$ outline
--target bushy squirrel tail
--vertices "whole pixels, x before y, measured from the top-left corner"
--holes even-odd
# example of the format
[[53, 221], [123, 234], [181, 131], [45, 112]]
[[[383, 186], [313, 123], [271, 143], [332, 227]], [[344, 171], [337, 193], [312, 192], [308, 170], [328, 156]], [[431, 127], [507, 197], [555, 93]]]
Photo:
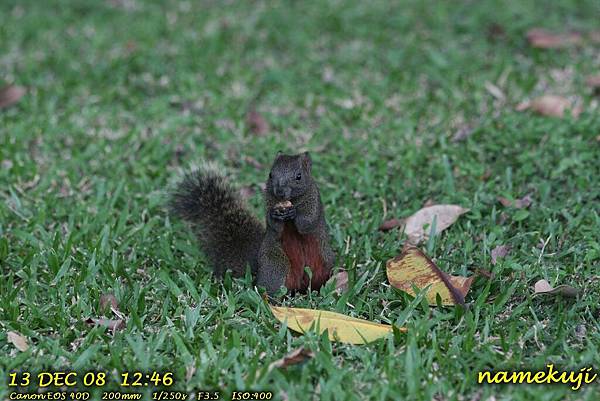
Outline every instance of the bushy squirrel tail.
[[248, 265], [252, 270], [252, 274], [256, 275], [258, 265], [257, 256], [260, 245], [264, 235], [264, 228], [245, 206], [239, 194], [214, 167], [206, 165], [198, 169], [187, 173], [171, 192], [169, 198], [169, 205], [170, 213], [188, 222], [196, 234], [200, 243], [201, 248], [207, 256], [212, 264], [215, 275], [221, 277], [227, 269], [231, 269], [236, 277], [243, 276]]

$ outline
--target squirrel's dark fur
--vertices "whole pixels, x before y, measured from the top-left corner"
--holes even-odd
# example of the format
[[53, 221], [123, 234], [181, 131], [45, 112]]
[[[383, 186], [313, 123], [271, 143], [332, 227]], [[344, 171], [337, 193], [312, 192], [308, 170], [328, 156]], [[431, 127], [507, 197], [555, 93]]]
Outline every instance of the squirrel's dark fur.
[[[215, 169], [203, 168], [187, 174], [171, 193], [169, 205], [173, 214], [189, 222], [197, 235], [202, 249], [207, 255], [216, 275], [220, 278], [227, 269], [232, 270], [234, 276], [242, 276], [249, 265], [257, 285], [265, 287], [269, 294], [275, 293], [282, 285], [293, 291], [305, 292], [309, 287], [318, 290], [329, 277], [334, 263], [335, 256], [329, 244], [329, 237], [326, 222], [318, 188], [311, 174], [312, 162], [307, 152], [299, 155], [277, 155], [270, 172], [265, 191], [266, 230], [245, 207], [238, 194]], [[282, 210], [274, 206], [283, 201], [290, 201], [293, 206]], [[310, 281], [304, 270], [305, 265], [311, 268], [312, 276]]]

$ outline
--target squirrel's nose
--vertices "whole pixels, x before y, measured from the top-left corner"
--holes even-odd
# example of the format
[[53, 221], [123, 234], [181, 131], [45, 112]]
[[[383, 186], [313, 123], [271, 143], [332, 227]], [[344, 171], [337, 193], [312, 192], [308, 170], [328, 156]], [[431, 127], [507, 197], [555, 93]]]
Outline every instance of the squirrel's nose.
[[277, 197], [284, 199], [288, 199], [291, 193], [291, 190], [284, 186], [278, 185], [274, 187], [274, 192]]

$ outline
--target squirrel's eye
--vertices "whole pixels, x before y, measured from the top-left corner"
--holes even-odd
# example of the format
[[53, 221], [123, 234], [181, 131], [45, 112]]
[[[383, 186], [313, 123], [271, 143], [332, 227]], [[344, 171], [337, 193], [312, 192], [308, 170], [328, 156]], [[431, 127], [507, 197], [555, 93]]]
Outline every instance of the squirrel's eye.
[[273, 178], [272, 177], [272, 173], [270, 171], [269, 175], [269, 179]]
[[300, 172], [299, 171], [296, 175], [296, 180], [301, 180], [302, 177]]

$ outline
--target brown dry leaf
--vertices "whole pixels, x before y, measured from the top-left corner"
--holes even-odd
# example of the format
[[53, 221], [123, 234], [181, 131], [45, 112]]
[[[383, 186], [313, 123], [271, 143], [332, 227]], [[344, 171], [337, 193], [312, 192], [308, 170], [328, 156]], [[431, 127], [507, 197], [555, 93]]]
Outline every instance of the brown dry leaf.
[[26, 91], [23, 87], [18, 86], [14, 85], [8, 85], [0, 88], [0, 109], [9, 107], [16, 103], [25, 95]]
[[7, 338], [8, 342], [12, 343], [19, 351], [26, 352], [29, 347], [27, 340], [24, 336], [17, 332], [12, 331], [8, 331], [7, 334]]
[[479, 276], [484, 277], [488, 279], [494, 279], [495, 277], [494, 273], [486, 269], [481, 268], [477, 268], [475, 271], [475, 274]]
[[114, 332], [121, 329], [125, 328], [125, 324], [124, 320], [120, 319], [89, 318], [85, 321], [87, 324], [94, 325], [103, 326]]
[[503, 206], [508, 207], [514, 207], [519, 209], [526, 208], [530, 206], [532, 202], [532, 199], [530, 195], [527, 195], [522, 198], [518, 199], [517, 198], [514, 202], [504, 197], [499, 197], [497, 198], [498, 200]]
[[494, 266], [497, 262], [498, 257], [499, 258], [503, 258], [507, 255], [510, 250], [510, 246], [505, 245], [501, 245], [496, 247], [491, 251], [491, 261]]
[[443, 305], [465, 305], [464, 298], [468, 292], [473, 279], [473, 277], [452, 276], [442, 271], [420, 250], [414, 247], [410, 247], [403, 251], [400, 255], [393, 259], [388, 260], [386, 264], [387, 274], [388, 279], [391, 285], [411, 295], [416, 296], [412, 286], [422, 289], [429, 287], [426, 297], [430, 305], [437, 305], [437, 295], [439, 295]]
[[[361, 319], [355, 318], [334, 312], [319, 310], [284, 307], [278, 307], [270, 305], [273, 315], [282, 323], [287, 322], [287, 327], [292, 330], [301, 333], [311, 330], [315, 330], [319, 333], [323, 333], [327, 329], [329, 339], [335, 341], [352, 344], [363, 344], [383, 338], [392, 333], [393, 329], [391, 325], [376, 323]], [[399, 328], [400, 331], [406, 331], [406, 328]]]
[[594, 75], [587, 77], [586, 81], [587, 85], [593, 89], [595, 91], [600, 91], [600, 74], [595, 74], [597, 75]]
[[272, 362], [269, 366], [268, 370], [270, 371], [275, 368], [286, 368], [289, 366], [300, 364], [314, 357], [314, 352], [306, 348], [302, 347], [289, 353], [282, 358], [276, 361]]
[[334, 276], [331, 278], [336, 281], [335, 282], [336, 291], [338, 294], [342, 294], [348, 290], [348, 275], [347, 271], [343, 270], [341, 270]]
[[455, 132], [455, 133], [452, 138], [452, 142], [459, 142], [464, 140], [473, 134], [475, 130], [470, 126], [466, 125], [461, 127]]
[[535, 28], [527, 32], [526, 36], [531, 46], [535, 48], [546, 49], [551, 49], [571, 47], [581, 44], [583, 39], [581, 35], [577, 33], [553, 33], [543, 29]]
[[119, 310], [118, 306], [118, 302], [116, 298], [113, 294], [109, 293], [101, 295], [99, 302], [99, 308], [101, 312], [108, 308], [109, 309], [114, 309], [118, 311]]
[[401, 219], [393, 218], [383, 222], [379, 227], [379, 230], [384, 232], [387, 231], [400, 227], [404, 224], [405, 220], [406, 219]]
[[571, 286], [567, 285], [560, 285], [556, 287], [552, 287], [546, 280], [543, 279], [536, 282], [534, 286], [534, 291], [535, 295], [542, 294], [549, 294], [553, 295], [558, 294], [562, 295], [566, 297], [575, 297], [579, 294], [579, 290]]
[[262, 136], [266, 135], [269, 131], [269, 125], [265, 119], [255, 109], [251, 109], [246, 116], [246, 123], [248, 128], [250, 132], [258, 136]]
[[544, 95], [529, 101], [520, 103], [516, 108], [517, 111], [522, 111], [530, 109], [540, 115], [554, 117], [563, 117], [566, 112], [570, 110], [572, 117], [577, 118], [583, 110], [580, 105], [575, 104], [565, 97], [554, 95]]
[[456, 205], [433, 205], [421, 209], [406, 219], [404, 232], [408, 237], [408, 242], [413, 245], [416, 245], [427, 238], [430, 232], [434, 219], [436, 220], [435, 234], [439, 234], [455, 222], [459, 216], [469, 211], [469, 210]]

